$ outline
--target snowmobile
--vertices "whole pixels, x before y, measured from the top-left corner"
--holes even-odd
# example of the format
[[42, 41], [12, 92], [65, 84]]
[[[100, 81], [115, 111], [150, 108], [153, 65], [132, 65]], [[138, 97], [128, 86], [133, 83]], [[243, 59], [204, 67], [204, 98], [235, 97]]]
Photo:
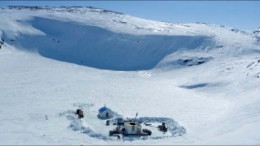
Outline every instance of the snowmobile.
[[80, 119], [84, 117], [84, 114], [82, 110], [81, 109], [77, 109], [76, 112], [76, 114], [78, 115], [78, 119], [79, 117]]
[[163, 124], [158, 126], [159, 131], [166, 132], [167, 132], [167, 129], [165, 125], [165, 122], [163, 122], [161, 123]]

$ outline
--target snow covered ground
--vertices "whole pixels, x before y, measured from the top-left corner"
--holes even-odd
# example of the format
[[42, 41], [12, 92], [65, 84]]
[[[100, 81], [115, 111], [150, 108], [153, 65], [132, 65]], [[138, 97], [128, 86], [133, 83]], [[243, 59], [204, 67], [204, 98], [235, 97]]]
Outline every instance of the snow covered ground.
[[[13, 7], [13, 8], [0, 8], [0, 35], [1, 39], [0, 62], [0, 144], [260, 144], [259, 136], [260, 132], [260, 49], [259, 34], [255, 32], [246, 32], [227, 27], [201, 23], [178, 24], [146, 20], [115, 12], [99, 9], [86, 7], [42, 8], [33, 8]], [[172, 119], [185, 128], [187, 133], [179, 136], [156, 139], [142, 139], [131, 141], [100, 139], [94, 136], [90, 136], [80, 130], [73, 130], [70, 126], [72, 122], [61, 113], [77, 109], [75, 105], [91, 105], [90, 111], [96, 114], [101, 106], [106, 105], [126, 117], [134, 117], [137, 111], [140, 117], [162, 117]], [[91, 118], [85, 118], [83, 127], [98, 129]]]

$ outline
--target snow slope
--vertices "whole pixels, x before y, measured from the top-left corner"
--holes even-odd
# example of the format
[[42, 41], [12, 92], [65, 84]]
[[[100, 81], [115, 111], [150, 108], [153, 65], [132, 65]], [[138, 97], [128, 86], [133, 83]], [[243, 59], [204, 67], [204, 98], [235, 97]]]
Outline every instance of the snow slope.
[[[260, 45], [257, 33], [240, 31], [232, 28], [217, 25], [200, 23], [178, 24], [146, 20], [120, 13], [89, 7], [61, 7], [57, 8], [41, 7], [12, 7], [0, 9], [0, 36], [4, 41], [0, 50], [0, 132], [0, 144], [260, 144], [259, 138], [260, 124], [259, 88], [260, 82]], [[83, 132], [75, 131], [69, 127], [70, 121], [60, 114], [70, 110], [75, 110], [77, 104], [92, 104], [91, 108], [84, 111], [94, 113], [105, 104], [126, 117], [134, 117], [137, 111], [140, 117], [162, 117], [174, 119], [177, 123], [186, 129], [186, 133], [180, 136], [157, 139], [136, 140], [132, 141], [115, 140], [109, 141], [98, 139]], [[91, 122], [86, 120], [86, 126], [91, 128]]]
[[[78, 64], [102, 69], [117, 70], [145, 70], [154, 68], [159, 62], [167, 56], [176, 52], [180, 52], [202, 50], [198, 52], [216, 51], [219, 53], [234, 55], [241, 53], [253, 53], [259, 49], [254, 43], [257, 40], [252, 35], [245, 33], [236, 30], [218, 26], [202, 24], [172, 24], [161, 22], [157, 22], [139, 19], [123, 14], [91, 8], [60, 8], [32, 10], [28, 9], [18, 10], [16, 9], [2, 10], [3, 26], [12, 26], [4, 30], [4, 36], [8, 42], [19, 48], [36, 52], [43, 56], [57, 60], [69, 62]], [[234, 36], [231, 39], [230, 35]]]

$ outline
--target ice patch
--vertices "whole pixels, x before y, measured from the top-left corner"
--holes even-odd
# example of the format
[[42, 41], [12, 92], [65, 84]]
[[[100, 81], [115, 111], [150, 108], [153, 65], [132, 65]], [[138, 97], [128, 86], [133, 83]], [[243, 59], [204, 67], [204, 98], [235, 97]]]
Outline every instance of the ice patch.
[[198, 88], [211, 87], [215, 87], [222, 84], [223, 83], [196, 83], [194, 84], [188, 84], [180, 85], [179, 87], [187, 89], [194, 89]]
[[177, 60], [178, 64], [185, 66], [191, 66], [203, 64], [207, 62], [208, 62], [214, 58], [212, 57], [188, 57], [186, 56]]
[[179, 68], [193, 66], [200, 65], [208, 62], [214, 59], [213, 57], [209, 56], [186, 56], [178, 57], [173, 55], [172, 57], [171, 55], [167, 57], [166, 56], [165, 60], [164, 60], [157, 65], [158, 68], [166, 69], [167, 68]]
[[188, 89], [200, 88], [205, 87], [209, 85], [208, 83], [201, 83], [197, 84], [189, 85], [184, 85], [180, 86], [180, 87]]

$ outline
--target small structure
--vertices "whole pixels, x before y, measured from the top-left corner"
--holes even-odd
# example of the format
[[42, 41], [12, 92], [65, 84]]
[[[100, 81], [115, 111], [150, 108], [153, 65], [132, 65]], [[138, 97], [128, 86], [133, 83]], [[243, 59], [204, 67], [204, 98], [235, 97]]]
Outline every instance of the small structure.
[[132, 121], [124, 121], [123, 126], [119, 125], [117, 125], [117, 126], [114, 130], [110, 131], [109, 132], [109, 136], [118, 136], [122, 134], [122, 135], [127, 136], [148, 136], [152, 134], [152, 132], [150, 130], [146, 129], [142, 129], [142, 127], [140, 123]]
[[109, 119], [114, 117], [114, 112], [110, 109], [105, 106], [99, 109], [98, 117], [101, 119]]
[[123, 133], [125, 135], [141, 135], [142, 133], [142, 126], [137, 122], [125, 121], [123, 127], [124, 127], [123, 130], [124, 128]]

